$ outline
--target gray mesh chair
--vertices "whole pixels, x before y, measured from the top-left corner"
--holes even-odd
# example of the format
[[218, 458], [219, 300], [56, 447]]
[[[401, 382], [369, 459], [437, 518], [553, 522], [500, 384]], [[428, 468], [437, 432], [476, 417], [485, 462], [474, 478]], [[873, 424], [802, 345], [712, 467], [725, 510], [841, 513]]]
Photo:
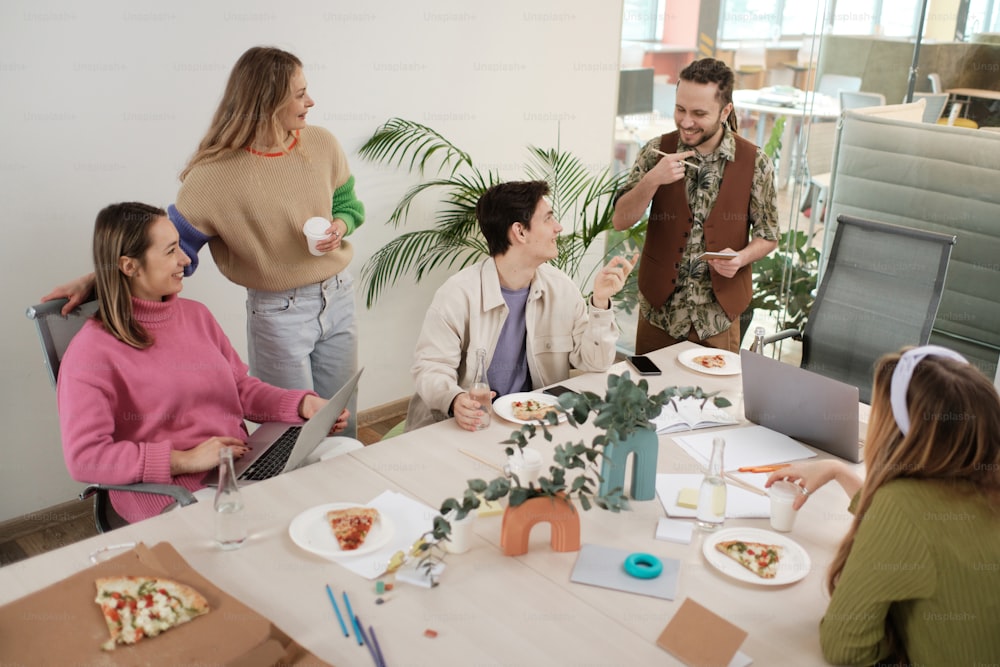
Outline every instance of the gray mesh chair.
[[885, 106], [886, 102], [885, 96], [880, 93], [841, 90], [839, 93], [840, 105], [841, 111], [851, 109]]
[[858, 387], [861, 401], [870, 403], [873, 367], [878, 358], [905, 345], [922, 345], [928, 342], [941, 298], [955, 236], [840, 215], [826, 270], [804, 330], [786, 330], [765, 338], [765, 344], [788, 338], [800, 338], [803, 343], [801, 367]]
[[[61, 310], [68, 300], [61, 299], [30, 306], [25, 315], [34, 322], [43, 353], [43, 357], [52, 387], [56, 386], [60, 365], [65, 351], [73, 337], [97, 310], [97, 301], [86, 302], [65, 317], [61, 315]], [[81, 501], [92, 496], [94, 500], [94, 514], [95, 526], [99, 532], [106, 532], [127, 523], [113, 511], [108, 493], [111, 489], [171, 496], [181, 506], [192, 504], [197, 501], [191, 492], [181, 486], [144, 483], [128, 485], [90, 484], [79, 494]]]
[[913, 101], [917, 101], [921, 99], [925, 99], [925, 107], [922, 121], [926, 123], [936, 123], [941, 116], [949, 99], [949, 93], [935, 93], [913, 92]]

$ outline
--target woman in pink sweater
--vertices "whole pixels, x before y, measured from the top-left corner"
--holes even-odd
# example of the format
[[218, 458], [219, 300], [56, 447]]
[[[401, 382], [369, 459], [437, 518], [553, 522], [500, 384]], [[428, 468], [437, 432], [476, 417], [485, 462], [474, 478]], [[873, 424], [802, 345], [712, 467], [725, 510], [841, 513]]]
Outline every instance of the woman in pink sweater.
[[[247, 451], [244, 420], [298, 422], [315, 414], [326, 402], [312, 391], [279, 389], [252, 376], [205, 305], [176, 296], [182, 290], [183, 270], [191, 261], [180, 248], [178, 233], [162, 209], [134, 202], [107, 206], [97, 216], [94, 235], [95, 288], [100, 310], [73, 339], [60, 366], [57, 393], [64, 454], [71, 477], [80, 481], [114, 484], [142, 482], [177, 484], [193, 491], [202, 488], [205, 473], [217, 466], [219, 449], [229, 446], [238, 458]], [[110, 495], [115, 511], [131, 523], [158, 513], [171, 501], [165, 496], [113, 491]], [[345, 409], [333, 431], [343, 431], [349, 414]]]

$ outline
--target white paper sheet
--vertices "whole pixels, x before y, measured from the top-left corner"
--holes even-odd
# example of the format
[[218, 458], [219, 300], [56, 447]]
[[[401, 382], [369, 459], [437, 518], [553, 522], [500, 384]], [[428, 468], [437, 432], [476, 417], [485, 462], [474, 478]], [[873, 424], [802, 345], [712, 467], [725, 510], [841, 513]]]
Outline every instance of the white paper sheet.
[[711, 454], [713, 438], [720, 436], [725, 437], [724, 469], [728, 471], [736, 470], [741, 467], [767, 465], [814, 457], [816, 453], [787, 436], [762, 426], [755, 425], [727, 430], [723, 433], [713, 433], [689, 434], [674, 436], [674, 440], [680, 447], [700, 464], [707, 467]]
[[[684, 488], [699, 489], [703, 476], [699, 474], [658, 474], [656, 478], [656, 492], [666, 512], [670, 517], [691, 518], [696, 517], [696, 509], [678, 506], [676, 503], [679, 492]], [[758, 495], [734, 485], [727, 484], [726, 518], [770, 518], [770, 497]], [[766, 479], [766, 475], [748, 473], [736, 475], [742, 480], [763, 489], [763, 484]]]

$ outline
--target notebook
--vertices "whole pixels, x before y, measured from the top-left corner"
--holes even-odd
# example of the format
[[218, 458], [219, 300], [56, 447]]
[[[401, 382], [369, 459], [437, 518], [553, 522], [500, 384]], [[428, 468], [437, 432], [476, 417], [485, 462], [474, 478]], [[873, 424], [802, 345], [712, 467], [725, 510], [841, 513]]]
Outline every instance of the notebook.
[[[235, 471], [238, 479], [243, 482], [260, 481], [297, 468], [329, 434], [338, 417], [346, 407], [357, 386], [360, 377], [364, 369], [362, 368], [330, 399], [324, 407], [305, 423], [296, 425], [278, 422], [264, 423], [252, 433], [248, 441], [251, 448], [247, 454], [235, 461]], [[206, 476], [204, 483], [210, 486], [218, 483], [218, 469]]]
[[861, 428], [859, 418], [859, 391], [857, 387], [745, 350], [740, 351], [745, 415], [748, 420], [855, 463], [861, 462]]

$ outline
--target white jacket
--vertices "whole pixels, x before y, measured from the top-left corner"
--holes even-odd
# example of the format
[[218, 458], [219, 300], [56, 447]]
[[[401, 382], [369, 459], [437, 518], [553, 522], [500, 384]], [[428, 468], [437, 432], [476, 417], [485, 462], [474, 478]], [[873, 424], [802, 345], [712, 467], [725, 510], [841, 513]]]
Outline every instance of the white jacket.
[[[448, 411], [455, 396], [467, 390], [474, 379], [477, 348], [487, 349], [487, 366], [491, 361], [500, 332], [509, 312], [501, 292], [495, 260], [488, 258], [451, 276], [438, 290], [426, 315], [416, 347], [412, 370], [417, 390], [410, 402], [406, 422], [408, 431], [448, 418]], [[527, 360], [533, 386], [537, 388], [568, 379], [571, 367], [588, 372], [604, 372], [614, 361], [618, 332], [613, 309], [603, 310], [586, 304], [574, 282], [560, 270], [544, 263], [536, 271], [525, 307]]]

